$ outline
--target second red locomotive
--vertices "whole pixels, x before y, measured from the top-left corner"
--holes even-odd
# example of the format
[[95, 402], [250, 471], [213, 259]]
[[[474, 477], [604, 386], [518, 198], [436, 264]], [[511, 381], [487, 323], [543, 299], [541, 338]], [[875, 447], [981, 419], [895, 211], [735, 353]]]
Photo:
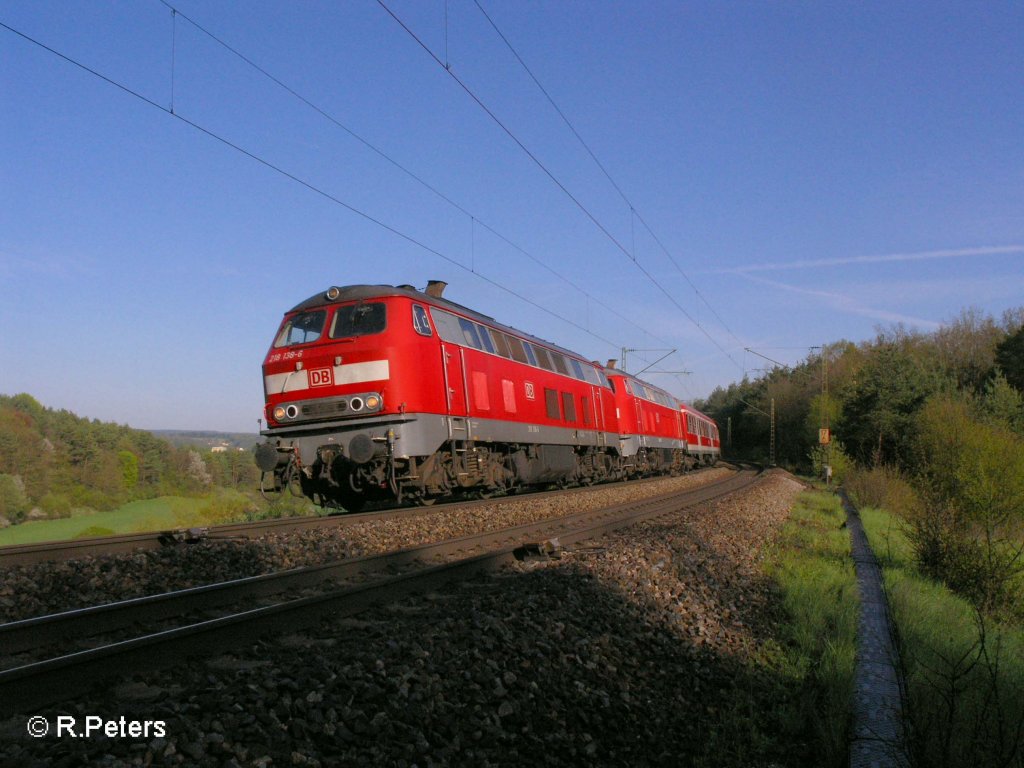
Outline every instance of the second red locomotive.
[[679, 470], [717, 459], [719, 448], [715, 424], [658, 388], [442, 298], [444, 283], [432, 283], [424, 293], [409, 286], [335, 286], [288, 311], [263, 364], [268, 441], [257, 448], [256, 460], [277, 491], [289, 485], [323, 505], [357, 509], [371, 499], [425, 504], [460, 491], [484, 494], [532, 485], [587, 483]]

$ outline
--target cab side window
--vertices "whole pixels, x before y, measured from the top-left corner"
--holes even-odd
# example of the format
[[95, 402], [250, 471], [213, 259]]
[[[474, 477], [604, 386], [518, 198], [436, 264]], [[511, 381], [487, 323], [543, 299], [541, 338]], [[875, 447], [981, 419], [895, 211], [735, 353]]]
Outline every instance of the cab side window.
[[425, 307], [414, 303], [413, 308], [413, 323], [415, 331], [419, 334], [425, 336], [431, 336], [432, 332]]
[[462, 329], [459, 323], [459, 318], [447, 312], [435, 308], [431, 308], [431, 314], [434, 324], [441, 339], [450, 343], [461, 344], [465, 344], [465, 340], [463, 336]]

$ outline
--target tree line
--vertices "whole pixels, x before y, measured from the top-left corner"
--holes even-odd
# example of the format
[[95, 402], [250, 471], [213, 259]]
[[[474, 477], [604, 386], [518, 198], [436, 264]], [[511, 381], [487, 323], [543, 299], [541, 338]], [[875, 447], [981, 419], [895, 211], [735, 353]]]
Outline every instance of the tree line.
[[[817, 474], [830, 463], [837, 479], [857, 488], [866, 503], [888, 506], [905, 519], [921, 571], [939, 578], [986, 610], [1009, 609], [1024, 616], [1019, 599], [1024, 593], [1024, 381], [1024, 311], [1023, 307], [1005, 312], [999, 320], [970, 309], [932, 333], [925, 333], [898, 326], [879, 330], [875, 338], [858, 344], [842, 341], [826, 345], [794, 367], [777, 366], [757, 377], [717, 389], [704, 401], [694, 404], [719, 422], [725, 456], [768, 462], [771, 442], [771, 412], [775, 414], [775, 461], [782, 466]], [[833, 442], [827, 447], [819, 444], [819, 429], [828, 424]]]
[[258, 472], [249, 451], [201, 452], [188, 448], [179, 448], [149, 432], [120, 425], [82, 418], [69, 411], [46, 408], [27, 393], [12, 396], [0, 395], [0, 517], [12, 523], [22, 522], [32, 510], [39, 510], [48, 517], [68, 516], [73, 509], [111, 510], [129, 501], [167, 495], [197, 495], [219, 487], [250, 490], [258, 484]]

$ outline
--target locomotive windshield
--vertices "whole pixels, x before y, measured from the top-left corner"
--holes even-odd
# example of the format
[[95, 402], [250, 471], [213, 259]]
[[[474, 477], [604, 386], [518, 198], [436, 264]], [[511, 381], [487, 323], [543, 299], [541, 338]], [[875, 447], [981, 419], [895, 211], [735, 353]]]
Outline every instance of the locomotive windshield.
[[330, 332], [330, 338], [335, 339], [369, 335], [384, 332], [386, 325], [386, 307], [384, 303], [361, 303], [339, 307], [335, 313]]
[[284, 325], [274, 343], [274, 347], [277, 348], [313, 342], [321, 337], [326, 317], [326, 310], [317, 310], [298, 314], [289, 319]]

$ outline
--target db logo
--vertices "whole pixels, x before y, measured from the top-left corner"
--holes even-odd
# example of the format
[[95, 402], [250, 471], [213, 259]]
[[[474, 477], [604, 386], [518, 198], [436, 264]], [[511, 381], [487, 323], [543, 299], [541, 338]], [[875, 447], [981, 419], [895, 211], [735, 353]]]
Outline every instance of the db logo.
[[525, 390], [525, 395], [528, 400], [535, 400], [535, 393], [534, 384], [528, 381], [524, 382]]
[[310, 369], [308, 373], [309, 383], [309, 387], [324, 387], [333, 385], [333, 372], [331, 368], [319, 368], [317, 369]]

